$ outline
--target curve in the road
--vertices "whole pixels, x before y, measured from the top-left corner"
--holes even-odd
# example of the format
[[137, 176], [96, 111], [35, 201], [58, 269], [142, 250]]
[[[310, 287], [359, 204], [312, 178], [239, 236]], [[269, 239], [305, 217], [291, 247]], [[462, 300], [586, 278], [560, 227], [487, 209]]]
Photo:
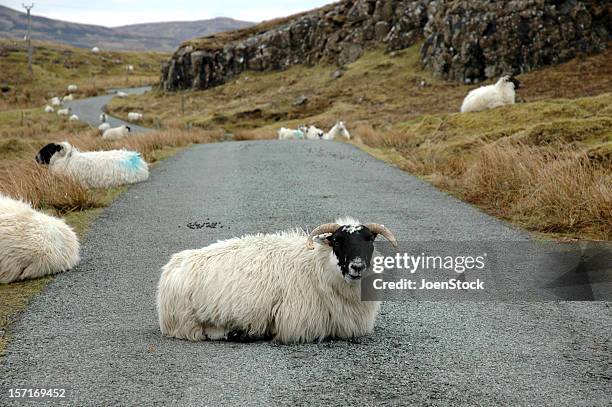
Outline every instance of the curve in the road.
[[[247, 344], [179, 341], [160, 336], [154, 298], [161, 267], [175, 251], [205, 246], [217, 240], [252, 232], [267, 232], [299, 226], [312, 227], [345, 214], [389, 226], [400, 241], [471, 240], [526, 241], [526, 235], [345, 143], [263, 141], [222, 143], [195, 146], [158, 165], [149, 181], [132, 187], [107, 209], [93, 226], [84, 243], [81, 264], [75, 270], [58, 276], [43, 294], [36, 298], [17, 324], [0, 373], [1, 388], [20, 387], [68, 388], [66, 405], [288, 405], [328, 406], [333, 405], [604, 405], [610, 402], [610, 377], [612, 310], [602, 302], [446, 302], [424, 301], [384, 302], [374, 334], [357, 340], [295, 346], [281, 346], [266, 342]], [[516, 274], [517, 266], [508, 263], [501, 271]]]
[[[104, 108], [119, 91], [135, 95], [142, 94], [152, 89], [149, 85], [144, 87], [119, 89], [111, 89], [108, 94], [91, 98], [77, 99], [70, 101], [66, 101], [64, 105], [71, 108], [73, 113], [79, 117], [79, 120], [97, 128], [100, 123], [99, 118], [100, 114], [104, 111]], [[151, 129], [141, 126], [107, 115], [107, 120], [113, 128], [124, 124], [130, 126], [131, 132], [146, 132], [151, 131]]]

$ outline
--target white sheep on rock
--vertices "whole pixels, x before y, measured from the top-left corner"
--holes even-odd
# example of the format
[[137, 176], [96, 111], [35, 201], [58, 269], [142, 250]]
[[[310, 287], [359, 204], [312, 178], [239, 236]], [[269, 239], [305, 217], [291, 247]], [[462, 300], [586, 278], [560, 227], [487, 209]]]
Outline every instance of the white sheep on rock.
[[496, 84], [484, 86], [480, 87], [469, 92], [462, 103], [461, 112], [475, 112], [490, 109], [509, 104], [515, 104], [515, 91], [520, 88], [520, 82], [512, 76], [503, 76], [498, 80]]
[[141, 182], [147, 180], [149, 175], [148, 166], [137, 151], [118, 150], [87, 152], [82, 152], [75, 148], [67, 142], [51, 143], [41, 149], [36, 157], [36, 161], [41, 164], [47, 164], [52, 172], [64, 174], [74, 178], [87, 187], [100, 188], [105, 188]]
[[0, 283], [6, 283], [58, 273], [72, 268], [79, 262], [79, 244], [76, 234], [63, 220], [44, 214], [35, 210], [27, 203], [4, 196], [0, 194]]
[[349, 218], [315, 228], [310, 234], [297, 230], [267, 234], [248, 235], [219, 242], [201, 249], [185, 251], [175, 254], [163, 268], [158, 288], [157, 303], [160, 328], [164, 335], [191, 340], [229, 340], [248, 341], [269, 338], [282, 343], [298, 343], [320, 341], [329, 338], [347, 339], [371, 333], [379, 307], [378, 301], [361, 301], [361, 276], [370, 266], [374, 248], [374, 239], [380, 234], [396, 245], [394, 235], [380, 224], [364, 224]]
[[102, 139], [110, 140], [116, 140], [127, 137], [130, 135], [131, 130], [130, 126], [123, 125], [113, 128], [109, 128], [103, 131]]

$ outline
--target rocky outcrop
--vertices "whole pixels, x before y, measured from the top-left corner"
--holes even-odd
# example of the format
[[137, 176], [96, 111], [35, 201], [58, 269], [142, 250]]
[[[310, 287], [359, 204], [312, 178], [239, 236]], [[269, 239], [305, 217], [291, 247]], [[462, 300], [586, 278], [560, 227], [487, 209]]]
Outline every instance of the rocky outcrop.
[[430, 3], [428, 23], [425, 28], [426, 39], [421, 50], [422, 63], [437, 75], [465, 82], [474, 82], [508, 73], [518, 74], [546, 65], [555, 64], [571, 59], [579, 53], [593, 53], [603, 50], [610, 39], [612, 1], [548, 1], [542, 0], [510, 1], [438, 1]]
[[540, 0], [491, 1], [447, 0], [431, 1], [419, 0], [345, 0], [311, 12], [225, 35], [208, 37], [183, 44], [162, 68], [161, 87], [166, 90], [193, 89], [204, 89], [221, 84], [245, 70], [263, 71], [282, 70], [296, 64], [330, 63], [342, 66], [359, 58], [366, 48], [382, 44], [390, 51], [409, 47], [424, 38], [421, 54], [423, 64], [440, 76], [468, 82], [477, 81], [507, 72], [523, 72], [544, 65], [562, 62], [581, 52], [595, 52], [605, 47], [610, 38], [610, 5], [606, 2], [567, 0], [548, 1]]

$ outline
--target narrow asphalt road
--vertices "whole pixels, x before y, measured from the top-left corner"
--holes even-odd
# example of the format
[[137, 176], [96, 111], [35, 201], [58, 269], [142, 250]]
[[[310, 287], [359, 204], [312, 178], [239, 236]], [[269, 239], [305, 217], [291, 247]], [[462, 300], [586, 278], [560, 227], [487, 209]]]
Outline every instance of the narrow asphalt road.
[[[422, 301], [384, 302], [374, 333], [354, 341], [339, 341], [293, 346], [259, 343], [188, 342], [161, 337], [156, 319], [155, 292], [161, 268], [176, 251], [204, 246], [215, 241], [249, 232], [269, 232], [297, 226], [312, 227], [344, 214], [390, 226], [400, 241], [463, 240], [525, 241], [527, 236], [345, 143], [262, 141], [197, 145], [156, 166], [149, 181], [132, 187], [102, 213], [83, 244], [81, 264], [73, 271], [59, 275], [31, 305], [15, 327], [0, 374], [0, 405], [13, 405], [6, 397], [8, 388], [67, 388], [65, 404], [82, 406], [119, 405], [284, 405], [288, 406], [371, 405], [608, 405], [612, 399], [610, 382], [612, 375], [612, 310], [607, 302], [482, 302]], [[207, 222], [219, 222], [215, 227], [200, 227]], [[503, 270], [513, 271], [512, 263]]]
[[[114, 89], [105, 95], [95, 97], [80, 99], [76, 99], [72, 101], [66, 101], [64, 104], [72, 109], [72, 113], [77, 115], [80, 121], [87, 123], [97, 128], [100, 123], [99, 118], [100, 114], [104, 111], [104, 106], [110, 102], [117, 92], [122, 91], [126, 93], [135, 95], [142, 94], [150, 90], [151, 86], [120, 89]], [[150, 129], [118, 119], [107, 114], [107, 120], [113, 128], [124, 124], [130, 126], [131, 132], [143, 132], [152, 131]]]

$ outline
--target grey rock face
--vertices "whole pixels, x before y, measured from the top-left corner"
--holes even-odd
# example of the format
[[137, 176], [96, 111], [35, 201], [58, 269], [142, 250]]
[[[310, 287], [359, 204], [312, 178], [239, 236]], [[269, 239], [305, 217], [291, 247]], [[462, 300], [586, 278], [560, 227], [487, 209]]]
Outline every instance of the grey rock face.
[[579, 54], [601, 51], [612, 37], [612, 3], [592, 0], [531, 0], [495, 1], [441, 0], [436, 1], [416, 0], [345, 0], [338, 3], [302, 15], [271, 28], [215, 45], [186, 45], [179, 48], [161, 70], [161, 86], [163, 90], [204, 89], [219, 85], [246, 70], [263, 71], [282, 70], [297, 64], [327, 63], [342, 66], [358, 59], [368, 48], [382, 44], [390, 51], [401, 50], [425, 38], [420, 54], [423, 65], [439, 76], [466, 82], [475, 82], [504, 73], [520, 73], [545, 65], [562, 62]]

